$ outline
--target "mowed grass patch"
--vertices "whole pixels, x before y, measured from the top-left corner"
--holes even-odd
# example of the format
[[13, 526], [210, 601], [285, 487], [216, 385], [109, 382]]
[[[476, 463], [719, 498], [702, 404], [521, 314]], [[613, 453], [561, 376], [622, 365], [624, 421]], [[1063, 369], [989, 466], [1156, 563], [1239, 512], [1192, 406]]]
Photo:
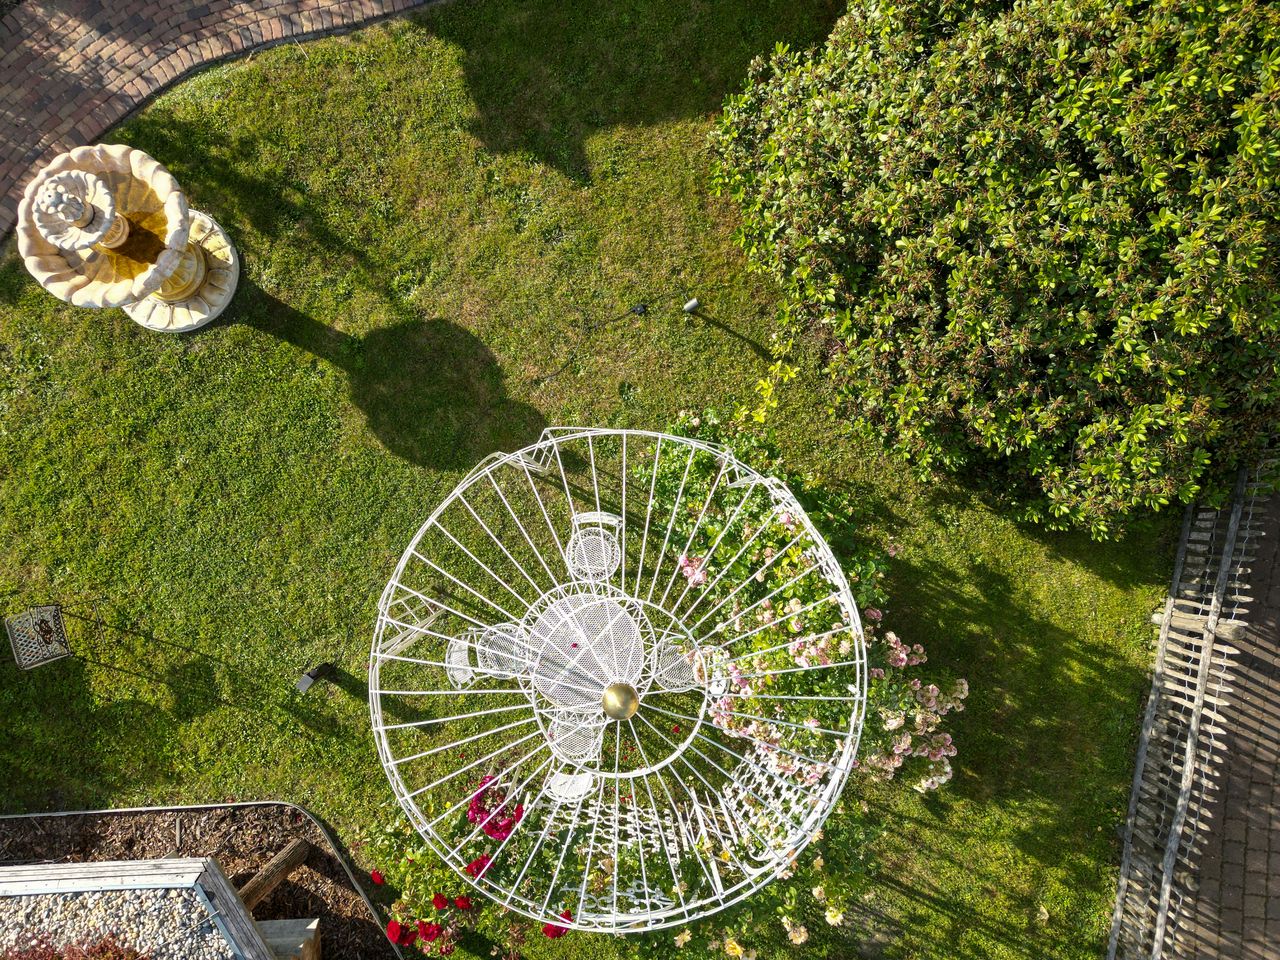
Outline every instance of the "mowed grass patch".
[[[364, 679], [378, 593], [417, 526], [471, 465], [490, 452], [532, 442], [547, 423], [662, 428], [682, 407], [732, 407], [764, 373], [776, 291], [745, 271], [729, 206], [708, 196], [706, 133], [723, 94], [741, 84], [749, 59], [780, 41], [817, 42], [838, 11], [826, 3], [562, 4], [483, 0], [449, 5], [345, 37], [265, 51], [184, 82], [107, 138], [150, 151], [235, 238], [245, 267], [238, 296], [222, 321], [190, 337], [152, 335], [117, 312], [74, 311], [43, 294], [12, 255], [0, 267], [0, 591], [6, 612], [51, 599], [69, 604], [77, 658], [27, 674], [0, 665], [0, 807], [7, 811], [272, 797], [302, 802], [326, 817], [346, 840], [394, 812], [369, 731]], [[890, 626], [929, 648], [932, 665], [969, 677], [974, 693], [957, 726], [957, 780], [939, 795], [917, 801], [851, 788], [850, 801], [884, 804], [889, 827], [868, 920], [838, 931], [810, 922], [814, 948], [849, 957], [882, 933], [890, 957], [1096, 956], [1114, 883], [1115, 826], [1123, 807], [1151, 634], [1144, 619], [1161, 592], [1172, 555], [1168, 523], [1139, 529], [1120, 544], [1049, 535], [1017, 526], [973, 484], [925, 488], [830, 423], [820, 360], [809, 356], [773, 421], [791, 464], [856, 491], [867, 538], [904, 545], [891, 582]], [[531, 946], [532, 955], [609, 956], [625, 948], [614, 941], [576, 936]], [[291, 688], [301, 670], [324, 658], [339, 663], [339, 678], [300, 697]], [[780, 923], [761, 927], [761, 957], [788, 953]], [[696, 294], [708, 307], [700, 319], [683, 316], [679, 305]]]

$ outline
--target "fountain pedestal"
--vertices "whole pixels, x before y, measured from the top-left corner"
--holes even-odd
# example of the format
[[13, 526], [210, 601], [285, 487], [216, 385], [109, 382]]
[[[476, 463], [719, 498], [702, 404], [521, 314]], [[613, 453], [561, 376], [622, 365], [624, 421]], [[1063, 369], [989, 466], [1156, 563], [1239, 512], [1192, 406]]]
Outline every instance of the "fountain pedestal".
[[145, 152], [121, 145], [95, 145], [76, 148], [55, 158], [28, 184], [18, 211], [18, 248], [29, 271], [48, 292], [73, 305], [94, 308], [120, 307], [135, 321], [152, 330], [183, 333], [200, 327], [218, 317], [233, 297], [239, 275], [239, 257], [224, 230], [208, 215], [189, 208], [182, 190], [169, 172]]

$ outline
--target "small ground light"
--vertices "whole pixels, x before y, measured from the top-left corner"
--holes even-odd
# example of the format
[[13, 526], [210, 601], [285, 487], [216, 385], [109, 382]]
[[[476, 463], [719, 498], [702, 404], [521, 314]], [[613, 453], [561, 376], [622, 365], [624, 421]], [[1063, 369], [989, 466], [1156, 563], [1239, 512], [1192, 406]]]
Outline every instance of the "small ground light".
[[337, 675], [336, 666], [331, 662], [323, 662], [307, 670], [300, 678], [296, 685], [297, 692], [304, 693], [318, 680], [332, 679]]
[[685, 303], [682, 309], [686, 314], [694, 314], [701, 306], [699, 299], [695, 297]]

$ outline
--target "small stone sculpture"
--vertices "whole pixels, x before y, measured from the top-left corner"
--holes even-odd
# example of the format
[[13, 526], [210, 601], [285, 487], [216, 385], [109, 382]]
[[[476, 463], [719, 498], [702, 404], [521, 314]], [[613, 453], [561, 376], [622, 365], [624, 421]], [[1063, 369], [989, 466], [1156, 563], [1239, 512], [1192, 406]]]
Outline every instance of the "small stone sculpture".
[[136, 322], [156, 331], [186, 332], [207, 324], [221, 314], [234, 294], [239, 274], [239, 257], [223, 229], [209, 215], [189, 209], [184, 194], [168, 171], [145, 152], [121, 145], [83, 146], [58, 156], [30, 182], [19, 207], [17, 231], [19, 250], [30, 273], [53, 295], [76, 306], [99, 308], [120, 307]]

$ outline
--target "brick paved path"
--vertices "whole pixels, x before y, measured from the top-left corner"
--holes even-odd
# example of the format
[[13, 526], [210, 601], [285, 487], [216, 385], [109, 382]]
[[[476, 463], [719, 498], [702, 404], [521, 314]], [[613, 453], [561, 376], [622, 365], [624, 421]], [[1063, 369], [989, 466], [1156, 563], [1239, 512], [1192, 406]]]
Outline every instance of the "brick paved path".
[[1246, 616], [1251, 625], [1243, 639], [1231, 644], [1240, 651], [1227, 681], [1231, 691], [1226, 707], [1219, 712], [1227, 722], [1227, 735], [1214, 749], [1225, 765], [1218, 773], [1220, 788], [1202, 829], [1205, 844], [1197, 872], [1199, 885], [1193, 907], [1185, 910], [1183, 927], [1171, 955], [1199, 960], [1258, 960], [1280, 958], [1280, 497], [1271, 497], [1263, 507], [1262, 533], [1249, 577], [1254, 599]]
[[23, 186], [50, 157], [71, 147], [92, 142], [150, 97], [197, 67], [265, 45], [349, 28], [362, 22], [421, 5], [430, 0], [203, 0], [25, 0], [0, 19], [0, 238], [12, 228]]

